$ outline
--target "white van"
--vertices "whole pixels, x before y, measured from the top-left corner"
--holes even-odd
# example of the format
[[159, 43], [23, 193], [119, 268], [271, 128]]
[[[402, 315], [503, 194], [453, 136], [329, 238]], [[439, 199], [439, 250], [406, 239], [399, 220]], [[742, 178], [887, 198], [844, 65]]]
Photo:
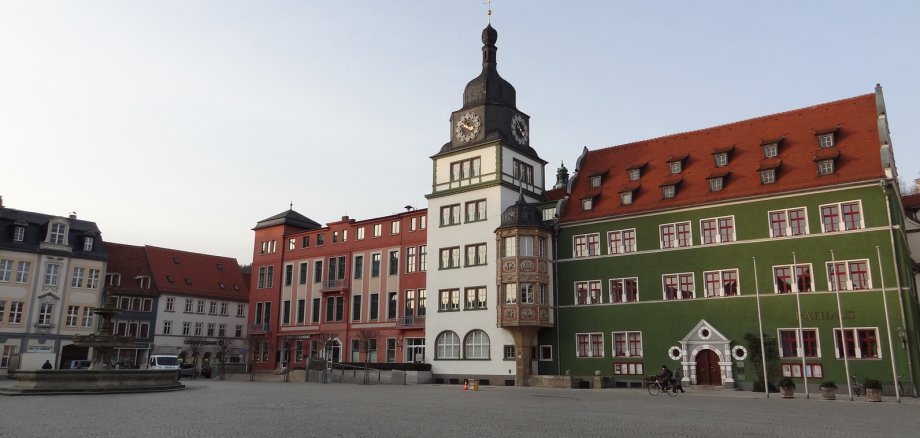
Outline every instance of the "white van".
[[148, 369], [165, 370], [179, 370], [179, 361], [177, 356], [173, 355], [151, 355], [148, 361]]

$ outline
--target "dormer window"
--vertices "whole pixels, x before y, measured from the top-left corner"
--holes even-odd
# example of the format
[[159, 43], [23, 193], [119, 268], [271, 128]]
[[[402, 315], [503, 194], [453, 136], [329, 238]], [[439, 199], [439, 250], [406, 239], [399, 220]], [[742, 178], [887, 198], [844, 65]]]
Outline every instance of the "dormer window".
[[711, 178], [709, 181], [709, 187], [711, 192], [715, 192], [722, 191], [724, 187], [724, 178], [720, 177], [716, 178]]
[[179, 257], [173, 257], [173, 260], [174, 264], [180, 264], [180, 260]]
[[760, 171], [761, 179], [761, 184], [773, 184], [776, 180], [776, 176], [775, 169], [768, 169]]
[[662, 194], [663, 198], [667, 199], [674, 198], [676, 195], [676, 186], [674, 185], [667, 185], [662, 187]]
[[834, 173], [834, 161], [835, 160], [831, 159], [824, 160], [818, 161], [818, 174], [823, 176], [824, 175], [828, 175]]
[[13, 241], [18, 242], [22, 242], [24, 241], [25, 231], [25, 227], [19, 226], [14, 227]]
[[827, 134], [823, 134], [818, 136], [819, 148], [825, 148], [834, 146], [834, 133], [829, 133]]
[[628, 180], [632, 181], [636, 181], [640, 179], [641, 173], [639, 168], [628, 169]]
[[715, 166], [718, 167], [723, 167], [727, 165], [728, 163], [728, 154], [726, 153], [719, 153], [714, 155]]
[[185, 282], [187, 285], [191, 285], [192, 283], [192, 279], [190, 277], [186, 276], [185, 278]]
[[814, 161], [817, 165], [818, 176], [820, 176], [833, 174], [835, 170], [835, 161], [839, 156], [839, 149], [834, 146], [822, 148], [817, 151], [814, 158]]
[[174, 277], [170, 275], [169, 274], [166, 278], [169, 283], [173, 283], [174, 281]]
[[120, 286], [121, 278], [120, 274], [116, 273], [111, 273], [106, 275], [106, 281], [109, 286], [114, 287], [118, 287]]
[[669, 173], [672, 174], [676, 174], [681, 173], [682, 169], [682, 162], [680, 161], [673, 161], [668, 163], [669, 167]]
[[49, 230], [48, 241], [53, 244], [65, 244], [67, 227], [64, 223], [52, 223]]
[[221, 282], [219, 282], [219, 288], [221, 289], [225, 289], [225, 283]]
[[593, 209], [593, 198], [588, 197], [590, 198], [586, 198], [582, 199], [582, 209], [586, 211], [589, 210]]
[[764, 158], [770, 158], [778, 156], [778, 143], [763, 144]]
[[94, 240], [93, 237], [84, 237], [83, 251], [90, 252], [93, 250], [93, 244]]
[[590, 176], [590, 183], [591, 187], [599, 187], [601, 184], [602, 180], [602, 176], [600, 175]]
[[666, 161], [668, 165], [669, 170], [669, 174], [673, 175], [680, 174], [683, 169], [683, 161], [688, 157], [687, 153], [682, 155], [669, 157]]
[[627, 192], [620, 193], [620, 197], [621, 205], [631, 205], [633, 202], [633, 191], [629, 191]]
[[218, 270], [223, 270], [224, 267], [222, 263], [217, 263], [216, 266]]

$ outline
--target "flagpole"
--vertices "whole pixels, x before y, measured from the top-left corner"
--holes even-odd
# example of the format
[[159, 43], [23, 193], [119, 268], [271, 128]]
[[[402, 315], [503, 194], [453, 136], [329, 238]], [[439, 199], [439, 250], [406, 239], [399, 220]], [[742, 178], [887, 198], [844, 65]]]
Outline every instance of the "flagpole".
[[[852, 386], [850, 383], [851, 376], [849, 366], [847, 349], [845, 339], [843, 317], [843, 313], [841, 305], [839, 290], [839, 281], [837, 273], [837, 267], [834, 250], [830, 250], [832, 263], [832, 270], [831, 274], [833, 279], [830, 283], [834, 290], [838, 309], [838, 316], [840, 328], [840, 349], [841, 355], [844, 359], [847, 387], [850, 401], [853, 401], [853, 395]], [[835, 335], [835, 345], [837, 340]]]
[[881, 280], [882, 294], [888, 341], [889, 351], [889, 356], [891, 363], [894, 386], [897, 402], [901, 403], [901, 397], [895, 362], [894, 359], [894, 351], [892, 337], [891, 327], [887, 302], [887, 295], [885, 287], [884, 275], [879, 246], [876, 246], [879, 268], [879, 276]]
[[793, 277], [793, 283], [792, 287], [796, 297], [798, 322], [797, 349], [802, 361], [802, 376], [804, 380], [805, 394], [805, 398], [809, 399], [808, 381], [806, 365], [803, 342], [803, 335], [802, 316], [800, 298], [800, 292], [798, 285], [799, 278], [797, 274], [797, 267], [796, 254], [793, 250], [793, 264], [792, 269]]
[[764, 391], [767, 398], [769, 398], [769, 379], [767, 373], [767, 367], [764, 341], [765, 335], [763, 331], [762, 315], [761, 310], [760, 300], [759, 283], [757, 274], [756, 257], [752, 257], [755, 287], [755, 294], [757, 309], [758, 321], [760, 336], [760, 346], [763, 371], [764, 385]]

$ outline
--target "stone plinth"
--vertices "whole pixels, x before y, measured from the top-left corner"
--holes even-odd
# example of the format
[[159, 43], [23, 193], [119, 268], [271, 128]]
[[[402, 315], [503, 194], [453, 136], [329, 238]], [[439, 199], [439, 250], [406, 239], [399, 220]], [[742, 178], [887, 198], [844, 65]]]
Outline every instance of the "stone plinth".
[[40, 394], [44, 395], [63, 394], [120, 393], [171, 391], [184, 389], [186, 387], [178, 382], [178, 373], [174, 370], [52, 370], [20, 371], [16, 373], [16, 383], [12, 389], [0, 390], [0, 394], [13, 395]]

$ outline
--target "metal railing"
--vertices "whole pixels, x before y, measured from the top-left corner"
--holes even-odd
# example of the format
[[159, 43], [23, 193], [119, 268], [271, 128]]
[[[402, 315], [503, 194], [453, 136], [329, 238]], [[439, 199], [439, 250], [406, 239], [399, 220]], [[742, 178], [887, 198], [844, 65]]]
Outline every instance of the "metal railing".
[[336, 280], [327, 280], [322, 283], [321, 288], [321, 292], [335, 291], [347, 289], [349, 286], [349, 281], [346, 279], [340, 279]]
[[398, 318], [396, 323], [397, 327], [425, 327], [425, 315], [419, 316], [405, 316]]

